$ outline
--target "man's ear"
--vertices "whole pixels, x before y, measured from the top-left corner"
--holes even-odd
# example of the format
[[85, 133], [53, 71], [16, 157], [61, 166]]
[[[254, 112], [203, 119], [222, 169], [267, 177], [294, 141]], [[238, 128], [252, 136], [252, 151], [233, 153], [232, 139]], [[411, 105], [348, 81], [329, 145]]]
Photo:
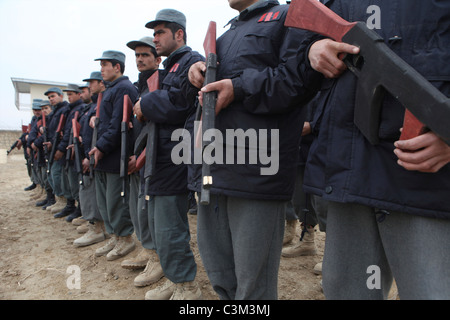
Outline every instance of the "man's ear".
[[175, 39], [178, 41], [185, 41], [183, 40], [184, 36], [184, 31], [182, 29], [178, 29], [175, 33]]

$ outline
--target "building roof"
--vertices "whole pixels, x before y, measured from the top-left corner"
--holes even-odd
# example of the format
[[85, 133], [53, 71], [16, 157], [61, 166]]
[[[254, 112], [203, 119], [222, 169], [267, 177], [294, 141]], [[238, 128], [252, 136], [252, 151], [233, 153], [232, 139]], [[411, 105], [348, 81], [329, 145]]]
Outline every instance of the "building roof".
[[25, 109], [23, 108], [27, 109], [31, 106], [27, 105], [30, 103], [21, 103], [20, 99], [19, 94], [31, 94], [31, 85], [39, 85], [51, 87], [61, 87], [66, 88], [68, 84], [67, 82], [59, 82], [44, 80], [29, 79], [19, 78], [15, 78], [11, 77], [12, 82], [15, 90], [15, 105], [18, 110]]

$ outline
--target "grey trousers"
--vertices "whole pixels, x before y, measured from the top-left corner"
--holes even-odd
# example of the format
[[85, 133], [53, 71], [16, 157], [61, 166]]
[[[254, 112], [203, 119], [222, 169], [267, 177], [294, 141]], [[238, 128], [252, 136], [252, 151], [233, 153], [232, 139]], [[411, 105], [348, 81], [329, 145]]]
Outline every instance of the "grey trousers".
[[68, 168], [67, 172], [64, 171], [66, 178], [63, 183], [65, 196], [68, 199], [72, 199], [78, 201], [79, 201], [79, 194], [80, 184], [78, 179], [78, 175], [75, 170], [74, 166], [69, 165]]
[[398, 212], [391, 212], [387, 215], [377, 214], [375, 209], [361, 205], [330, 202], [328, 206], [327, 232], [323, 264], [323, 286], [325, 297], [329, 299], [386, 299], [394, 277], [396, 282], [400, 299], [450, 299], [450, 220], [435, 219], [416, 216]]
[[51, 186], [49, 182], [47, 170], [47, 167], [45, 166], [41, 166], [43, 167], [39, 167], [40, 172], [41, 180], [46, 191], [48, 192], [52, 192], [52, 190]]
[[62, 185], [62, 176], [64, 168], [60, 162], [61, 161], [53, 161], [48, 179], [51, 186], [55, 195], [56, 196], [61, 197], [59, 196], [64, 196], [64, 193]]
[[126, 191], [127, 196], [125, 204], [121, 196], [122, 186], [122, 181], [119, 174], [102, 172], [103, 171], [95, 171], [95, 181], [96, 195], [98, 208], [102, 217], [107, 233], [123, 237], [126, 236], [131, 235], [134, 231], [130, 216], [128, 201], [129, 194], [129, 190]]
[[79, 196], [80, 206], [83, 218], [86, 220], [95, 222], [96, 221], [103, 221], [97, 204], [95, 182], [95, 178], [90, 179], [89, 175], [83, 175], [83, 185], [79, 187]]
[[278, 298], [278, 275], [284, 230], [286, 201], [272, 201], [254, 200], [223, 196], [211, 195], [211, 201], [209, 205], [199, 205], [197, 219], [198, 219], [197, 228], [198, 246], [203, 263], [213, 288], [222, 300], [232, 299], [239, 300], [249, 299], [254, 300], [274, 300]]
[[149, 227], [148, 216], [148, 210], [144, 209], [145, 196], [141, 190], [141, 185], [140, 176], [137, 174], [133, 174], [129, 176], [130, 178], [130, 199], [129, 204], [130, 210], [130, 214], [134, 229], [135, 234], [137, 238], [141, 243], [144, 248], [155, 250], [155, 245], [153, 241]]
[[193, 281], [195, 279], [197, 268], [193, 253], [190, 247], [190, 236], [189, 225], [187, 216], [188, 206], [188, 193], [184, 194], [169, 196], [151, 196], [148, 203], [148, 214], [149, 227], [164, 274], [172, 282], [177, 283]]

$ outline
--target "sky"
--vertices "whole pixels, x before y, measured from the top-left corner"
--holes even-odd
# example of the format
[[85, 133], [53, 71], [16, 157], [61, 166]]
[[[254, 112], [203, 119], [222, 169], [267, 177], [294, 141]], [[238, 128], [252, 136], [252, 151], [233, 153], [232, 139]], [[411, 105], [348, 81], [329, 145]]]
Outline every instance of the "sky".
[[102, 56], [104, 50], [117, 50], [126, 54], [126, 63], [125, 74], [133, 82], [137, 80], [138, 74], [135, 63], [134, 52], [126, 46], [127, 42], [147, 36], [152, 36], [153, 30], [145, 28], [145, 24], [155, 18], [158, 11], [166, 8], [177, 9], [187, 16], [187, 45], [204, 55], [203, 43], [209, 22], [214, 20], [217, 24], [217, 37], [227, 30], [223, 26], [239, 13], [230, 8], [227, 0], [43, 0], [0, 0], [0, 38], [1, 42], [0, 53], [0, 130], [21, 130], [21, 124], [28, 125], [32, 115], [30, 111], [19, 112], [15, 105], [15, 92], [11, 78], [20, 78], [68, 83], [82, 84], [84, 79], [88, 78], [91, 72], [100, 70], [99, 61], [93, 60]]

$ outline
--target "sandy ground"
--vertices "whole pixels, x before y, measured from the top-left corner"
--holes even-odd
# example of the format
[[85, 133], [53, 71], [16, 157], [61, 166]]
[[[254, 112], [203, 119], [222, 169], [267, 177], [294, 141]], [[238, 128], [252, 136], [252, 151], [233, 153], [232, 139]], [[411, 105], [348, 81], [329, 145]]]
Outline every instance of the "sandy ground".
[[[119, 265], [124, 258], [114, 261], [107, 261], [105, 257], [95, 257], [94, 250], [104, 244], [100, 243], [78, 249], [72, 245], [73, 241], [82, 235], [77, 233], [75, 226], [62, 219], [55, 219], [52, 214], [35, 206], [35, 202], [30, 200], [30, 192], [22, 190], [30, 184], [23, 155], [19, 153], [8, 156], [7, 163], [0, 163], [0, 300], [144, 300], [145, 292], [161, 283], [143, 288], [133, 286], [133, 280], [141, 270], [132, 271], [124, 269]], [[282, 258], [279, 275], [279, 300], [324, 300], [320, 284], [321, 276], [314, 274], [313, 269], [315, 264], [321, 261], [323, 255], [325, 234], [318, 231], [316, 241], [318, 254], [312, 257]], [[189, 215], [191, 234], [191, 243], [198, 266], [197, 281], [201, 288], [204, 299], [213, 300], [218, 299], [209, 282], [205, 272], [198, 252], [196, 240], [196, 215]], [[80, 270], [80, 289], [70, 288], [72, 272], [73, 265]], [[137, 249], [129, 255], [137, 255]]]

